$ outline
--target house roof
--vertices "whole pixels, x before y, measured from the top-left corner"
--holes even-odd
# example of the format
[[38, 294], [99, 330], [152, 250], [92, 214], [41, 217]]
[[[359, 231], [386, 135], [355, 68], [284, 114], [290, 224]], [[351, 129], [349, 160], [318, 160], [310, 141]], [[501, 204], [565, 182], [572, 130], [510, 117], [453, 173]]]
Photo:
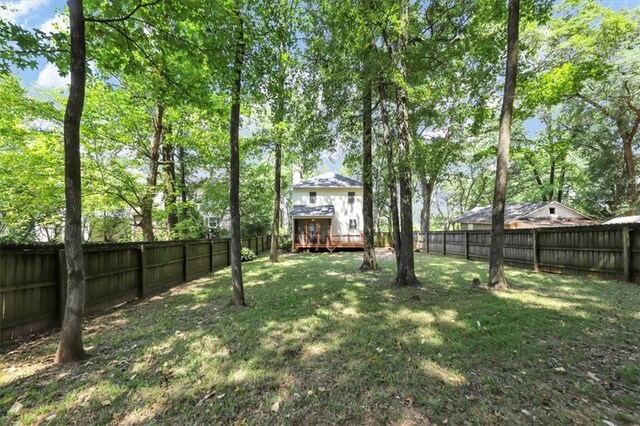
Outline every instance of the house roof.
[[[526, 218], [531, 214], [550, 205], [560, 205], [574, 212], [582, 217], [581, 219], [586, 219], [590, 220], [591, 218], [560, 203], [552, 201], [544, 201], [542, 202], [505, 205], [505, 216], [504, 220], [505, 224]], [[492, 217], [492, 205], [482, 207], [477, 207], [453, 219], [452, 222], [457, 223], [491, 223]]]
[[615, 218], [605, 222], [603, 224], [607, 225], [610, 224], [625, 224], [636, 223], [640, 223], [640, 216], [635, 215], [637, 216], [624, 216]]
[[332, 172], [328, 172], [312, 178], [305, 180], [293, 185], [293, 188], [303, 188], [326, 187], [363, 187], [362, 183], [356, 180]]
[[333, 205], [322, 205], [324, 206], [316, 205], [294, 205], [290, 212], [290, 217], [331, 217], [335, 216], [335, 210]]

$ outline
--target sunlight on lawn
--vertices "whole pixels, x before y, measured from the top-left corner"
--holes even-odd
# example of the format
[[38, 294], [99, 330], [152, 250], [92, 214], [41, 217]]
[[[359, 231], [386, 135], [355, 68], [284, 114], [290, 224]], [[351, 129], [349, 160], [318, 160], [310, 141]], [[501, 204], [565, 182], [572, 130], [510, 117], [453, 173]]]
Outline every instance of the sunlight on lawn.
[[485, 264], [417, 253], [416, 270], [425, 286], [418, 288], [390, 288], [394, 276], [392, 256], [381, 260], [382, 271], [358, 274], [359, 253], [336, 253], [332, 255], [286, 255], [279, 264], [271, 265], [263, 258], [243, 265], [249, 307], [241, 310], [229, 306], [229, 274], [226, 270], [85, 322], [86, 344], [93, 348], [91, 360], [76, 365], [51, 366], [57, 335], [45, 336], [0, 354], [0, 417], [18, 400], [24, 407], [18, 418], [6, 419], [19, 424], [38, 424], [53, 416], [54, 423], [70, 423], [76, 420], [104, 424], [170, 423], [327, 424], [393, 423], [408, 418], [438, 423], [462, 423], [472, 418], [481, 423], [529, 423], [533, 415], [542, 423], [597, 423], [603, 418], [616, 418], [621, 424], [638, 422], [639, 373], [630, 367], [637, 364], [640, 324], [638, 287], [632, 284], [596, 281], [585, 277], [561, 277], [510, 269], [509, 276], [517, 284], [516, 290], [500, 293], [470, 291], [471, 277], [485, 277]]

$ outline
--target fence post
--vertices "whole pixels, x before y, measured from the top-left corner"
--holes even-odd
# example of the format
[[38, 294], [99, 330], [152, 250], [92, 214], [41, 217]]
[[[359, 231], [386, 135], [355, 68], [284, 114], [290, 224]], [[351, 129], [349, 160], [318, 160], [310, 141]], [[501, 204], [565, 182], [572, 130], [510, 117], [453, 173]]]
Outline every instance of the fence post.
[[188, 244], [184, 242], [183, 247], [183, 281], [186, 282], [188, 278]]
[[428, 230], [425, 236], [426, 252], [429, 253], [429, 241], [430, 233]]
[[446, 231], [443, 231], [442, 234], [442, 255], [445, 256], [446, 256]]
[[231, 240], [229, 237], [227, 240], [227, 261], [226, 266], [230, 266], [231, 264]]
[[214, 271], [214, 244], [213, 240], [210, 240], [210, 272], [213, 273]]
[[140, 260], [139, 283], [139, 287], [138, 291], [139, 297], [141, 299], [145, 297], [145, 286], [146, 264], [144, 244], [139, 246]]
[[469, 232], [467, 231], [465, 231], [464, 236], [465, 252], [464, 250], [465, 258], [467, 261], [469, 258]]
[[624, 279], [627, 281], [631, 281], [631, 255], [632, 257], [631, 246], [630, 230], [629, 226], [625, 226], [622, 228], [623, 244], [623, 269]]
[[533, 246], [532, 245], [533, 255], [533, 271], [535, 272], [539, 272], [539, 242], [538, 233], [535, 229], [532, 234]]
[[67, 283], [67, 273], [65, 251], [64, 249], [59, 249], [57, 253], [58, 261], [58, 314], [61, 325], [64, 319], [66, 307]]

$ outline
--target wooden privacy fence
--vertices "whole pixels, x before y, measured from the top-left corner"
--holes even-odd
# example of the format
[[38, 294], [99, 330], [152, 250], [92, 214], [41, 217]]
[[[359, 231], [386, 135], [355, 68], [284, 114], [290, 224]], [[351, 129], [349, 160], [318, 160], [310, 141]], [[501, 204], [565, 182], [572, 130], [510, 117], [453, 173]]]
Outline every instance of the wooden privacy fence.
[[[85, 312], [90, 313], [125, 302], [144, 297], [161, 289], [189, 281], [230, 265], [229, 239], [126, 244], [84, 245], [86, 288]], [[63, 245], [0, 245], [0, 342], [20, 336], [46, 330], [60, 325], [66, 301], [66, 260]], [[270, 249], [270, 236], [242, 238], [242, 246], [252, 248], [257, 254]]]
[[[593, 226], [510, 230], [505, 231], [504, 259], [506, 264], [513, 266], [551, 273], [582, 274], [629, 281], [640, 283], [640, 225], [597, 225]], [[416, 246], [429, 252], [462, 257], [473, 260], [488, 260], [491, 231], [451, 231], [449, 232], [431, 232], [427, 234], [414, 234], [414, 242]]]

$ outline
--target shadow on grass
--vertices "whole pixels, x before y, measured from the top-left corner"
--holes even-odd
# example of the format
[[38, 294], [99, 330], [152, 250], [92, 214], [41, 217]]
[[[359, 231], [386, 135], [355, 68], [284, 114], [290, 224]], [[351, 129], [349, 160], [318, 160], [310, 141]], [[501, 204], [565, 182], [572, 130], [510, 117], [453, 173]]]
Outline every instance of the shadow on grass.
[[25, 405], [19, 422], [38, 424], [54, 414], [53, 422], [68, 423], [79, 419], [93, 423], [222, 423], [273, 424], [382, 423], [417, 424], [470, 421], [480, 423], [589, 423], [597, 421], [637, 422], [638, 376], [632, 366], [638, 343], [637, 288], [623, 283], [603, 283], [581, 278], [566, 278], [509, 270], [519, 290], [500, 294], [469, 291], [472, 277], [484, 274], [484, 264], [434, 256], [417, 255], [417, 268], [424, 286], [419, 288], [391, 288], [393, 259], [382, 260], [382, 272], [358, 274], [359, 253], [284, 255], [280, 264], [268, 265], [265, 259], [243, 265], [249, 308], [239, 310], [229, 306], [228, 270], [89, 322], [85, 336], [94, 356], [85, 364], [59, 367], [47, 364], [55, 349], [55, 336], [46, 338], [28, 350], [5, 354], [0, 366], [6, 370], [14, 364], [27, 371], [29, 363], [39, 364], [33, 375], [0, 381], [0, 415], [18, 399]]

